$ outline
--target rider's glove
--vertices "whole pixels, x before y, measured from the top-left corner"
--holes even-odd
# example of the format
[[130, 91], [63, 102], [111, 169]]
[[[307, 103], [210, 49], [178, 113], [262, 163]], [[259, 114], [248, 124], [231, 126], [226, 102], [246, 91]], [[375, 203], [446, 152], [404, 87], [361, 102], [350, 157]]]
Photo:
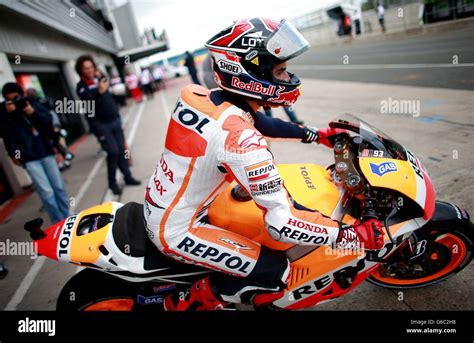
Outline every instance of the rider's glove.
[[302, 140], [303, 143], [309, 143], [316, 142], [318, 138], [318, 129], [313, 127], [307, 126], [303, 129], [305, 129], [304, 137]]
[[379, 221], [375, 219], [370, 219], [362, 223], [360, 221], [356, 221], [353, 226], [343, 224], [341, 225], [339, 234], [336, 242], [338, 247], [352, 249], [363, 248], [367, 250], [378, 250], [382, 248], [384, 244], [384, 239], [383, 224]]
[[343, 129], [333, 128], [325, 128], [323, 129], [318, 129], [317, 132], [317, 138], [316, 142], [319, 144], [322, 144], [330, 148], [333, 148], [335, 141], [336, 136], [340, 134], [344, 133], [348, 134], [348, 131]]

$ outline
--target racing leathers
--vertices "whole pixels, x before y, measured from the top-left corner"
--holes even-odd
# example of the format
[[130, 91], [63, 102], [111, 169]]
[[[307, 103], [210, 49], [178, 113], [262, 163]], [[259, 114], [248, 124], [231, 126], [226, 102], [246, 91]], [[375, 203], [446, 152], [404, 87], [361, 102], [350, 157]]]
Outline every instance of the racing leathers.
[[[283, 253], [271, 250], [243, 236], [209, 224], [207, 217], [207, 208], [228, 183], [235, 180], [250, 194], [263, 213], [266, 228], [274, 240], [299, 245], [327, 245], [336, 244], [347, 247], [356, 247], [360, 243], [355, 230], [316, 212], [300, 210], [295, 208], [276, 166], [264, 136], [278, 136], [278, 129], [271, 125], [278, 125], [271, 117], [268, 125], [261, 125], [268, 119], [260, 118], [236, 105], [237, 100], [221, 90], [210, 91], [197, 85], [189, 85], [183, 89], [173, 111], [168, 127], [164, 151], [147, 186], [144, 213], [149, 236], [158, 249], [172, 258], [222, 272], [216, 273], [201, 281], [201, 289], [207, 289], [219, 299], [209, 303], [215, 307], [220, 301], [238, 303], [244, 300], [244, 295], [256, 290], [279, 291], [284, 288], [289, 272], [289, 261]], [[306, 130], [300, 126], [288, 123], [285, 137], [304, 139]]]

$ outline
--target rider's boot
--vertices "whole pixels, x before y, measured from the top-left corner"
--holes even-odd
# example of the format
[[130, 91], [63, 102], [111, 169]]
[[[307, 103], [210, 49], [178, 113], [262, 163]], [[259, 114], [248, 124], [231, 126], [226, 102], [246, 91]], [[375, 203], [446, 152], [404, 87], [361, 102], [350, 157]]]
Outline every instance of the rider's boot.
[[166, 297], [163, 304], [165, 311], [209, 311], [222, 309], [226, 307], [227, 303], [219, 299], [212, 290], [211, 284], [209, 281], [209, 276], [206, 277], [197, 281], [189, 288], [183, 292], [176, 292]]

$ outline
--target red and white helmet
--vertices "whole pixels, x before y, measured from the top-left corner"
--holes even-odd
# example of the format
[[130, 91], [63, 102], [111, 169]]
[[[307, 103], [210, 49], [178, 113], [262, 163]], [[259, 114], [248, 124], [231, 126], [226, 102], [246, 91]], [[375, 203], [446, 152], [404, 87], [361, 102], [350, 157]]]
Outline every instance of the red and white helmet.
[[272, 69], [276, 65], [296, 57], [309, 48], [309, 43], [296, 29], [293, 25], [284, 19], [279, 22], [263, 18], [253, 18], [238, 21], [210, 39], [205, 45], [208, 49], [213, 58], [214, 78], [219, 87], [227, 91], [256, 100], [260, 102], [275, 105], [290, 106], [295, 103], [300, 94], [301, 82], [294, 74], [289, 73], [291, 79], [287, 82], [278, 79], [273, 76]]

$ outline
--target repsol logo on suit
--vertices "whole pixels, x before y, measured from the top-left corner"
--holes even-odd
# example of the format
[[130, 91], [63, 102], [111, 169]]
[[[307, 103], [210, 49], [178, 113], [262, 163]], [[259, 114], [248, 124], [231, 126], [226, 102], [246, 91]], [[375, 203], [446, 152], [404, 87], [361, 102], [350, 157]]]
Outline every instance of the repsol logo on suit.
[[312, 235], [302, 231], [285, 226], [284, 226], [279, 230], [273, 226], [269, 226], [269, 233], [273, 239], [280, 241], [284, 237], [286, 237], [298, 241], [311, 244], [318, 245], [323, 245], [328, 243], [329, 239], [329, 235]]
[[184, 104], [178, 101], [175, 108], [173, 112], [177, 113], [177, 117], [180, 123], [181, 123], [187, 127], [196, 131], [202, 135], [203, 131], [202, 130], [204, 126], [210, 122], [210, 120], [206, 118], [201, 118], [195, 112], [188, 108], [184, 108]]
[[239, 272], [247, 274], [251, 272], [249, 268], [251, 263], [250, 261], [245, 261], [239, 256], [233, 255], [227, 252], [222, 252], [218, 249], [201, 243], [196, 243], [196, 241], [189, 237], [185, 237], [178, 245], [177, 248], [189, 254], [206, 259], [212, 262], [220, 263], [230, 269], [236, 270]]

